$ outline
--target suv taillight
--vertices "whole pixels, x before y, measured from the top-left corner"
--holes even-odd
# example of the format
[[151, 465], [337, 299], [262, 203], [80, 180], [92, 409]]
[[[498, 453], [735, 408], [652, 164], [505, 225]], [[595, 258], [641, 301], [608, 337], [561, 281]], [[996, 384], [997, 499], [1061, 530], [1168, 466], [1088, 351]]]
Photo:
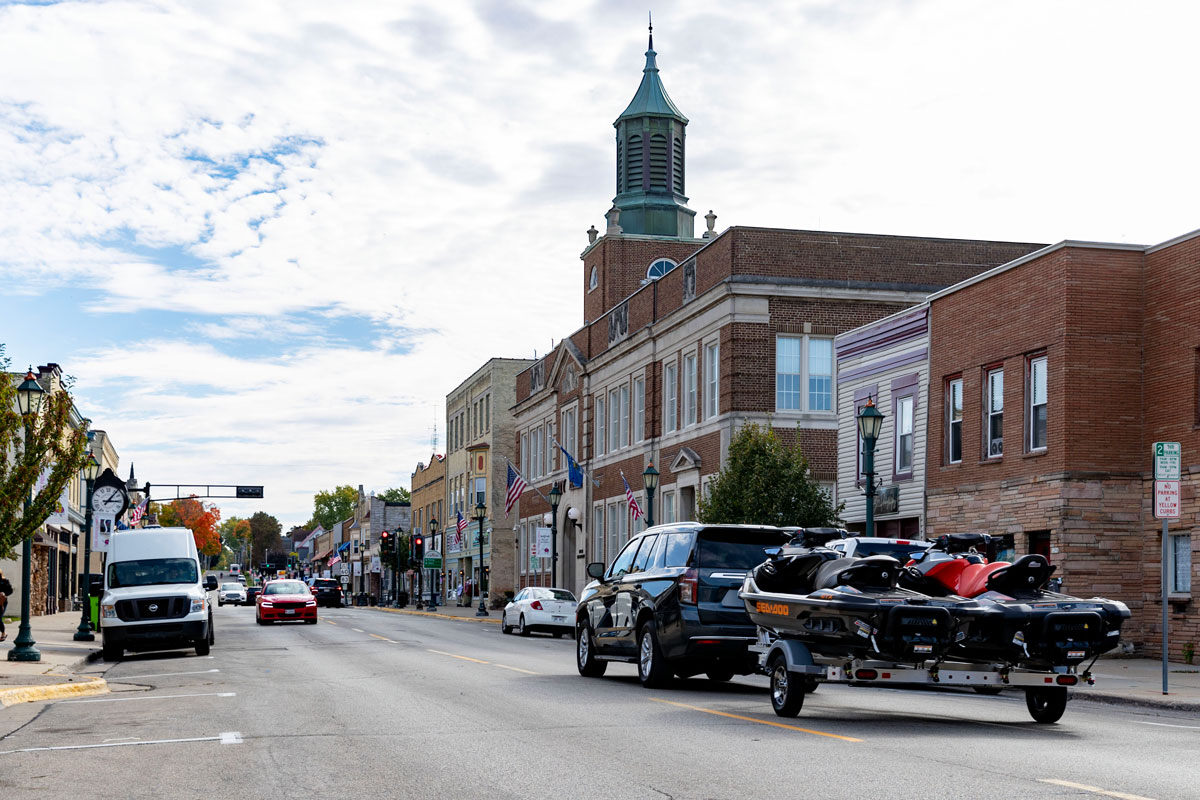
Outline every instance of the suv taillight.
[[681, 576], [679, 584], [680, 603], [696, 604], [698, 599], [698, 571], [695, 569], [689, 569]]

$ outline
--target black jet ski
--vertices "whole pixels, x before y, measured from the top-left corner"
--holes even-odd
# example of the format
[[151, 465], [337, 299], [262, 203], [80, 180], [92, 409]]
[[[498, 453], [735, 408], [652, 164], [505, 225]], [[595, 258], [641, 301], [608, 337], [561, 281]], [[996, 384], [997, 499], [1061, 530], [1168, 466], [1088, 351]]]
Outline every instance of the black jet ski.
[[995, 542], [987, 534], [953, 534], [936, 539], [933, 547], [910, 562], [899, 576], [898, 586], [930, 596], [971, 598], [993, 612], [979, 617], [954, 648], [954, 656], [971, 661], [997, 661], [1030, 669], [1079, 664], [1117, 647], [1121, 626], [1131, 615], [1125, 603], [1101, 598], [1082, 599], [1049, 590], [1048, 585], [1055, 569], [1042, 554], [1025, 555], [1013, 562], [989, 561], [983, 556]]
[[990, 612], [976, 601], [957, 597], [931, 597], [896, 585], [903, 566], [895, 558], [879, 555], [851, 559], [825, 546], [829, 540], [845, 533], [834, 529], [800, 529], [792, 541], [747, 575], [740, 593], [752, 621], [779, 637], [802, 639], [815, 655], [911, 662], [942, 659], [980, 617]]

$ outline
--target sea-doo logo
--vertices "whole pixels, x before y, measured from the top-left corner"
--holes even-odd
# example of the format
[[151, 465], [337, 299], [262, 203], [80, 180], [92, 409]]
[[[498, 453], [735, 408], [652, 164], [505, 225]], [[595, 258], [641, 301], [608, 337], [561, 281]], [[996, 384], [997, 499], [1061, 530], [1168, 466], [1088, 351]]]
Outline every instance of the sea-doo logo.
[[759, 613], [778, 615], [789, 615], [789, 605], [782, 603], [756, 602], [756, 608]]

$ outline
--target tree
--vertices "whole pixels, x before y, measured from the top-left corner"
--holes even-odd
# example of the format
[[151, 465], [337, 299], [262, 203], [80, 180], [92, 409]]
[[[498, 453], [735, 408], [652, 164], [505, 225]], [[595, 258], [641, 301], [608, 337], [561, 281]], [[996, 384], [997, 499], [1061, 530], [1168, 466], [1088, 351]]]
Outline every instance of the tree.
[[843, 505], [833, 506], [829, 497], [813, 479], [799, 445], [785, 446], [771, 427], [748, 424], [737, 431], [730, 442], [728, 460], [699, 503], [699, 520], [706, 523], [737, 523], [813, 527], [837, 525]]
[[334, 524], [353, 516], [358, 500], [358, 491], [350, 486], [344, 485], [337, 487], [331, 491], [322, 491], [314, 495], [314, 511], [312, 523], [319, 524], [328, 531]]
[[411, 494], [409, 490], [401, 487], [399, 488], [390, 488], [376, 495], [379, 498], [389, 503], [411, 503]]
[[248, 521], [250, 531], [251, 563], [259, 563], [267, 552], [281, 549], [281, 536], [282, 526], [275, 517], [259, 510]]
[[176, 499], [161, 507], [158, 514], [159, 523], [165, 527], [185, 527], [192, 531], [199, 553], [208, 556], [217, 556], [221, 551], [221, 538], [216, 524], [220, 521], [220, 510], [215, 505], [203, 503], [194, 496], [187, 498]]
[[[82, 468], [86, 458], [86, 421], [77, 428], [71, 428], [70, 419], [73, 402], [66, 388], [44, 394], [40, 413], [34, 421], [29, 440], [25, 440], [25, 421], [18, 412], [16, 388], [27, 376], [15, 376], [6, 372], [7, 363], [0, 345], [0, 558], [11, 558], [15, 547], [25, 539], [32, 537], [55, 509], [67, 484]], [[33, 496], [27, 511], [24, 502]]]

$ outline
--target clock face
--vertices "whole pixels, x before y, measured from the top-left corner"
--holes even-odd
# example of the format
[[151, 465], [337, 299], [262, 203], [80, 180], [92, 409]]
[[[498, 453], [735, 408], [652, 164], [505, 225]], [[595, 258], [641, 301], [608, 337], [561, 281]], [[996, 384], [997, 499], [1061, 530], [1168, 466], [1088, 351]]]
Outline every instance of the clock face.
[[103, 486], [93, 491], [92, 506], [94, 511], [104, 514], [114, 515], [120, 512], [124, 506], [124, 498], [120, 490], [112, 486]]

